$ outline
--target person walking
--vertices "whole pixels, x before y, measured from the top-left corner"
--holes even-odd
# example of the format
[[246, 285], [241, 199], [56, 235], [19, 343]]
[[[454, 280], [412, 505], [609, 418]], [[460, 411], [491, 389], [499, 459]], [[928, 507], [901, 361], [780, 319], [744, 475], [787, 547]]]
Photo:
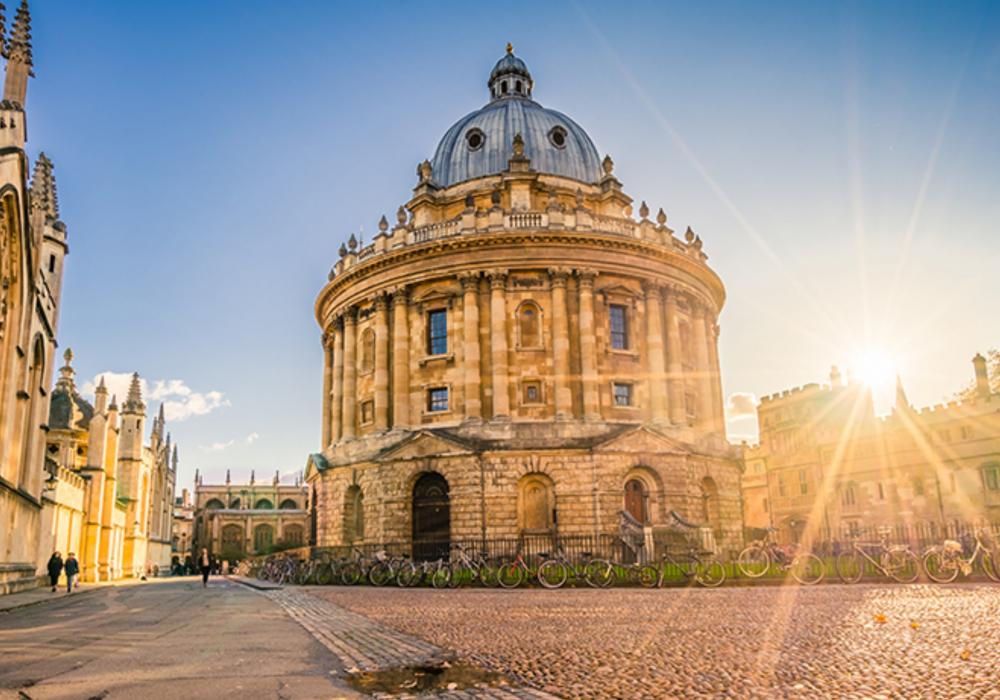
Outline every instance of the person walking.
[[76, 578], [79, 573], [79, 564], [75, 557], [74, 553], [70, 552], [67, 556], [64, 566], [67, 580], [67, 592], [71, 594], [76, 584]]
[[51, 591], [55, 592], [58, 584], [58, 580], [63, 570], [63, 561], [60, 552], [57, 551], [53, 553], [48, 561], [47, 568], [51, 586]]
[[207, 583], [212, 566], [212, 561], [207, 549], [208, 548], [202, 548], [199, 558], [199, 564], [202, 575], [203, 583], [203, 587], [207, 587]]

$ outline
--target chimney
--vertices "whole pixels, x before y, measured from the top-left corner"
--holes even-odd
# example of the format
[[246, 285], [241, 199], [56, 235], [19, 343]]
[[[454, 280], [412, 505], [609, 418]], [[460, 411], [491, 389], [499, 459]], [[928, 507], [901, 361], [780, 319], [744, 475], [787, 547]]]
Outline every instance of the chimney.
[[976, 393], [977, 398], [988, 399], [991, 395], [986, 359], [978, 352], [972, 361], [974, 366]]

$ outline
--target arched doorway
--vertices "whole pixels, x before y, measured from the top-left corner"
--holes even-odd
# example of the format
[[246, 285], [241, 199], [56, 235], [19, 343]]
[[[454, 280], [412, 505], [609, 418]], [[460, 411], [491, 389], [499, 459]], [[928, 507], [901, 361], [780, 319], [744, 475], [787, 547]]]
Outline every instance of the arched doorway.
[[624, 492], [624, 501], [625, 511], [635, 519], [639, 523], [644, 525], [648, 523], [648, 493], [643, 483], [638, 479], [634, 478], [628, 480], [625, 485]]
[[416, 482], [413, 493], [412, 522], [413, 556], [415, 560], [431, 560], [447, 556], [450, 550], [450, 508], [449, 487], [444, 477], [437, 473], [424, 473]]
[[222, 556], [242, 556], [243, 552], [244, 538], [242, 526], [235, 524], [230, 524], [222, 527], [221, 540]]

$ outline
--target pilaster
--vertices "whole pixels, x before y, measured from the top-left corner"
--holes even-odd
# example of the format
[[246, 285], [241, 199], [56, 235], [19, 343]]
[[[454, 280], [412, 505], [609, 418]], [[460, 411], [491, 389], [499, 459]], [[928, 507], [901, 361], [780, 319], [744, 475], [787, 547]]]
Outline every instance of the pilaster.
[[375, 366], [374, 373], [375, 429], [381, 433], [389, 429], [389, 342], [388, 319], [388, 303], [385, 295], [381, 294], [375, 298]]
[[646, 328], [646, 343], [648, 374], [648, 393], [652, 420], [661, 420], [668, 417], [666, 375], [662, 326], [661, 290], [659, 286], [653, 283], [644, 283]]
[[463, 348], [464, 370], [464, 397], [465, 419], [470, 420], [481, 420], [482, 416], [481, 396], [480, 392], [481, 382], [480, 372], [481, 368], [480, 355], [479, 283], [480, 277], [479, 272], [467, 272], [459, 276], [463, 291]]
[[409, 345], [408, 296], [405, 288], [399, 288], [392, 293], [393, 330], [393, 365], [392, 374], [393, 418], [392, 422], [394, 427], [409, 427], [409, 366], [410, 356]]
[[578, 270], [580, 347], [584, 418], [586, 420], [600, 420], [601, 416], [599, 403], [597, 357], [596, 330], [594, 312], [594, 284], [596, 272], [586, 269]]
[[510, 413], [509, 398], [507, 324], [506, 313], [506, 294], [507, 270], [491, 270], [489, 274], [491, 290], [491, 354], [492, 362], [493, 418], [509, 418]]
[[356, 336], [358, 311], [356, 307], [351, 307], [346, 312], [344, 318], [344, 376], [342, 422], [342, 439], [353, 439], [356, 434], [357, 385], [357, 366], [356, 357], [357, 341]]
[[551, 289], [552, 345], [555, 391], [555, 408], [557, 420], [567, 420], [572, 418], [572, 392], [570, 384], [570, 347], [566, 290], [569, 271], [561, 268], [549, 269]]

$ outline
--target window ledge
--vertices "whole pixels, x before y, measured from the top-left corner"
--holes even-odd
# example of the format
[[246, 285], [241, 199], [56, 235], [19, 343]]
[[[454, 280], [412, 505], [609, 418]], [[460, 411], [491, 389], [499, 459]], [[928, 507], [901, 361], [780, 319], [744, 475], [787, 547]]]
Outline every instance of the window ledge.
[[419, 365], [423, 366], [423, 365], [434, 362], [450, 362], [454, 360], [454, 353], [445, 353], [447, 354], [430, 355], [426, 355], [418, 360]]
[[626, 349], [614, 349], [610, 348], [606, 351], [611, 355], [619, 356], [635, 360], [639, 359], [640, 355], [638, 351]]

